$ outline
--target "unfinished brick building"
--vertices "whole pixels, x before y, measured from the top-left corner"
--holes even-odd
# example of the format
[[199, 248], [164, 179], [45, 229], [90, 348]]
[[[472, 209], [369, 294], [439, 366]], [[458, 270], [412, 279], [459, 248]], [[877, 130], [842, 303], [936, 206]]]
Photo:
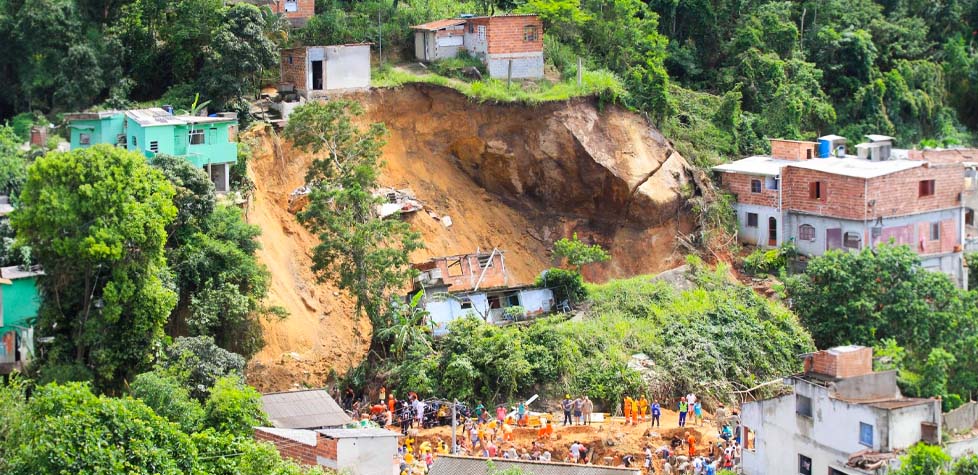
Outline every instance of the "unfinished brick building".
[[536, 15], [502, 15], [487, 17], [477, 17], [441, 20], [411, 27], [415, 32], [415, 53], [418, 60], [433, 61], [457, 56], [459, 50], [465, 50], [470, 54], [481, 59], [486, 65], [491, 78], [536, 79], [543, 77], [543, 23]]
[[323, 97], [329, 94], [360, 90], [369, 88], [371, 76], [370, 63], [370, 43], [358, 44], [319, 46], [307, 46], [281, 50], [280, 72], [281, 82], [285, 85], [294, 87], [299, 94], [307, 98]]
[[[315, 13], [315, 0], [237, 0], [240, 2], [250, 3], [260, 6], [267, 6], [275, 13], [283, 14], [288, 21], [295, 27], [303, 27]], [[229, 2], [233, 4], [238, 2]]]
[[942, 271], [952, 276], [959, 285], [967, 285], [962, 254], [966, 208], [961, 200], [966, 188], [966, 166], [961, 162], [912, 159], [910, 151], [893, 149], [891, 137], [869, 136], [870, 141], [857, 146], [858, 156], [844, 154], [844, 139], [830, 135], [815, 142], [771, 139], [771, 155], [750, 157], [714, 168], [724, 189], [735, 194], [740, 242], [768, 248], [792, 241], [802, 254], [816, 256], [830, 249], [856, 250], [889, 242], [908, 245], [919, 253], [925, 268]]

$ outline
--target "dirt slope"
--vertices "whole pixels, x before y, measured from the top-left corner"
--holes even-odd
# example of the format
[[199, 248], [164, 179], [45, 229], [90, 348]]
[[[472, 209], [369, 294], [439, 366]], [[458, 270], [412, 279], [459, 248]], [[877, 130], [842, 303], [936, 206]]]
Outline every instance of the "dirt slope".
[[[576, 232], [581, 239], [600, 243], [613, 254], [610, 262], [585, 271], [590, 281], [659, 271], [676, 266], [680, 257], [675, 251], [675, 235], [693, 229], [682, 192], [692, 190], [689, 166], [642, 117], [612, 106], [600, 111], [592, 100], [585, 99], [534, 106], [478, 104], [449, 89], [422, 85], [373, 91], [352, 97], [366, 105], [367, 120], [385, 122], [390, 132], [384, 154], [386, 165], [381, 182], [387, 186], [410, 189], [434, 213], [450, 216], [454, 225], [448, 228], [422, 211], [406, 218], [423, 236], [427, 248], [411, 257], [417, 262], [429, 257], [498, 247], [506, 251], [507, 268], [517, 282], [529, 283], [552, 262], [548, 253], [553, 241]], [[292, 315], [286, 320], [266, 323], [267, 347], [253, 360], [250, 379], [261, 389], [280, 389], [296, 383], [321, 384], [331, 368], [341, 373], [364, 357], [370, 324], [350, 320], [350, 302], [331, 286], [316, 283], [309, 269], [309, 254], [316, 240], [287, 211], [288, 194], [300, 185], [312, 157], [296, 151], [267, 132], [252, 133], [254, 157], [250, 169], [257, 188], [248, 219], [263, 228], [261, 257], [272, 273], [271, 303], [283, 305]]]

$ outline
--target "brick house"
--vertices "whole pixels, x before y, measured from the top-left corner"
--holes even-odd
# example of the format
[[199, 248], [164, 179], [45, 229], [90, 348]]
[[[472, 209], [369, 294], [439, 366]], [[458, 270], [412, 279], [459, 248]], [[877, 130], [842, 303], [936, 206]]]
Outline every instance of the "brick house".
[[280, 56], [280, 77], [283, 84], [291, 85], [301, 95], [306, 98], [323, 97], [331, 93], [339, 93], [367, 89], [370, 85], [371, 74], [370, 61], [370, 43], [322, 46], [307, 46], [282, 50]]
[[282, 456], [303, 465], [314, 466], [323, 466], [339, 472], [355, 475], [389, 475], [394, 471], [398, 433], [382, 429], [370, 428], [309, 430], [256, 427], [254, 434], [255, 440], [272, 443]]
[[908, 245], [919, 253], [924, 267], [945, 272], [963, 287], [967, 282], [962, 255], [965, 213], [962, 197], [966, 187], [965, 179], [966, 167], [960, 162], [933, 162], [911, 158], [911, 151], [892, 149], [892, 138], [870, 135], [870, 142], [858, 145], [859, 156], [846, 155], [841, 137], [822, 137], [818, 143], [772, 139], [770, 156], [755, 156], [715, 167], [722, 187], [737, 197], [736, 208], [740, 242], [769, 248], [791, 241], [803, 255], [817, 256], [830, 249], [860, 249], [892, 241]]
[[267, 6], [275, 13], [283, 14], [293, 27], [303, 27], [315, 13], [315, 0], [237, 0], [260, 6]]
[[463, 49], [473, 56], [480, 58], [487, 67], [490, 77], [500, 79], [538, 79], [543, 77], [544, 68], [543, 53], [543, 23], [536, 15], [502, 15], [440, 20], [410, 27], [415, 31], [415, 53], [418, 60], [431, 61], [454, 57]]
[[515, 285], [511, 283], [506, 270], [504, 252], [495, 248], [491, 252], [477, 252], [468, 254], [438, 257], [413, 266], [420, 274], [415, 278], [412, 293], [423, 292], [422, 304], [427, 311], [436, 335], [443, 335], [451, 321], [471, 314], [480, 317], [488, 323], [507, 323], [507, 308], [520, 307], [523, 311], [521, 317], [536, 316], [551, 312], [556, 307], [552, 290], [525, 285]]
[[[896, 462], [897, 456], [916, 443], [941, 444], [942, 417], [940, 400], [904, 397], [899, 390], [896, 371], [874, 372], [872, 368], [872, 349], [858, 346], [843, 346], [804, 355], [804, 372], [787, 377], [783, 383], [792, 389], [774, 397], [747, 402], [741, 406], [739, 434], [743, 445], [742, 473], [749, 475], [780, 473], [798, 473], [804, 475], [839, 475], [884, 473], [890, 462]], [[885, 463], [873, 466], [880, 460]]]

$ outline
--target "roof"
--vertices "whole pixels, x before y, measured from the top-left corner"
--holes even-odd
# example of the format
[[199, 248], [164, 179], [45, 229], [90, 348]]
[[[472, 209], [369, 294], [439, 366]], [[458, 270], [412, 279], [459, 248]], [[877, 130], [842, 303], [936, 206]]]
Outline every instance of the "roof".
[[314, 447], [317, 445], [317, 436], [316, 431], [300, 429], [288, 429], [269, 427], [256, 427], [255, 430], [271, 434], [285, 439], [290, 440]]
[[870, 406], [886, 410], [892, 410], [924, 404], [932, 404], [936, 401], [934, 399], [902, 397], [901, 398], [891, 399], [883, 401], [868, 403]]
[[141, 126], [145, 127], [171, 125], [171, 126], [192, 124], [207, 123], [230, 122], [237, 121], [233, 118], [184, 115], [174, 115], [161, 108], [149, 108], [126, 111], [126, 116], [133, 120]]
[[[642, 471], [638, 468], [631, 469], [590, 465], [583, 465], [529, 461], [514, 461], [502, 459], [492, 459], [496, 471], [500, 472], [514, 469], [518, 469], [525, 473], [536, 475], [640, 475]], [[449, 455], [441, 455], [434, 462], [429, 471], [429, 475], [486, 475], [490, 473], [487, 459]]]
[[67, 121], [84, 120], [99, 120], [111, 117], [122, 113], [122, 111], [116, 110], [111, 110], [107, 111], [87, 112], [79, 112], [66, 114], [62, 117]]
[[788, 166], [806, 169], [844, 176], [866, 179], [883, 176], [923, 166], [924, 161], [898, 160], [873, 161], [851, 157], [843, 158], [824, 158], [790, 162]]
[[10, 266], [6, 267], [0, 268], [0, 278], [13, 280], [38, 276], [45, 273], [38, 267], [32, 268], [24, 271], [20, 266]]
[[384, 429], [378, 428], [358, 428], [354, 429], [323, 429], [315, 431], [328, 438], [334, 439], [357, 438], [400, 437], [399, 433]]
[[838, 346], [827, 349], [826, 351], [831, 354], [836, 354], [847, 353], [865, 349], [866, 347], [858, 345], [847, 345], [843, 346]]
[[895, 140], [894, 137], [882, 135], [874, 134], [871, 134], [864, 136], [872, 142], [878, 142], [889, 141], [891, 142]]
[[846, 140], [846, 138], [838, 135], [834, 135], [830, 134], [831, 135], [827, 135], [819, 137], [818, 140], [834, 141], [839, 139]]
[[755, 175], [773, 176], [777, 176], [781, 174], [781, 169], [788, 164], [797, 163], [796, 161], [782, 159], [778, 159], [768, 156], [752, 156], [729, 163], [713, 167], [714, 171]]
[[276, 428], [305, 429], [342, 426], [353, 421], [324, 389], [309, 390], [266, 394], [262, 396], [263, 409], [272, 423]]
[[460, 18], [454, 18], [450, 19], [442, 19], [423, 24], [413, 26], [409, 27], [414, 30], [435, 31], [453, 26], [462, 25], [466, 23], [468, 19]]

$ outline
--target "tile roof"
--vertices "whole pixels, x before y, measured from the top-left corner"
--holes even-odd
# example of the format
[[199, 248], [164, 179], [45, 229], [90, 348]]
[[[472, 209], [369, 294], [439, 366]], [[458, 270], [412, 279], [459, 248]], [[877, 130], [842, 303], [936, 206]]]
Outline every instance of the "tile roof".
[[350, 418], [325, 390], [310, 390], [265, 394], [262, 398], [264, 410], [275, 427], [293, 429], [309, 429], [327, 427], [336, 427], [352, 422]]
[[[518, 469], [525, 473], [535, 475], [641, 475], [641, 470], [637, 468], [631, 469], [589, 465], [578, 465], [562, 463], [556, 463], [525, 461], [514, 461], [502, 459], [493, 459], [492, 462], [495, 467], [495, 471], [506, 471], [512, 469]], [[429, 475], [489, 475], [488, 459], [448, 455], [442, 455], [437, 458], [429, 471]]]
[[468, 19], [460, 18], [452, 18], [450, 19], [442, 19], [423, 24], [413, 26], [409, 27], [414, 30], [436, 31], [442, 29], [452, 26], [461, 25], [466, 23]]

